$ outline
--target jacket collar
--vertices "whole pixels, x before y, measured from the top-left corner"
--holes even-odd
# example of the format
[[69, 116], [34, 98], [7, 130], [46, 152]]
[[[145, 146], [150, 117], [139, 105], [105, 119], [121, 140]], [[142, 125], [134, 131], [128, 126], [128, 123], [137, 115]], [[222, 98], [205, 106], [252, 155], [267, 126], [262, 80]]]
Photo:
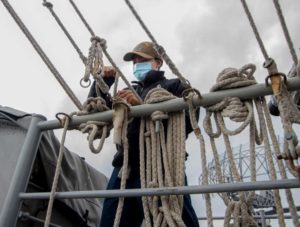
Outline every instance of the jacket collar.
[[148, 72], [144, 80], [140, 81], [132, 81], [132, 83], [135, 83], [140, 85], [141, 86], [146, 87], [161, 80], [165, 79], [164, 72], [165, 71], [160, 71], [152, 70]]

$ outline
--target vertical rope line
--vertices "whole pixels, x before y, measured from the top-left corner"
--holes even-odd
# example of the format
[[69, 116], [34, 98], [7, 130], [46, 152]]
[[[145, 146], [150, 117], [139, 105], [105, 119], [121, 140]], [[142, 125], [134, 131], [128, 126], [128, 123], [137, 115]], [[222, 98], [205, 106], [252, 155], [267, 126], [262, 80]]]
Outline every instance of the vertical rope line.
[[283, 31], [285, 37], [290, 50], [291, 56], [296, 67], [298, 63], [298, 60], [296, 52], [292, 41], [286, 24], [280, 4], [278, 0], [273, 0], [274, 5], [276, 9], [278, 17], [282, 27]]
[[260, 36], [257, 28], [254, 22], [254, 20], [250, 11], [249, 10], [248, 6], [245, 0], [241, 0], [241, 2], [242, 4], [249, 21], [252, 28], [255, 36], [259, 45], [263, 55], [266, 61], [269, 57], [262, 40]]
[[[258, 108], [257, 109], [257, 113], [260, 119], [264, 119], [261, 122], [261, 127], [263, 135], [264, 140], [264, 144], [267, 162], [269, 166], [271, 179], [273, 180], [277, 180], [276, 170], [275, 167], [272, 155], [269, 138], [268, 135], [266, 122], [262, 107]], [[280, 195], [279, 190], [273, 190], [274, 192], [274, 199], [275, 203], [276, 211], [278, 215], [278, 223], [280, 227], [284, 227], [285, 225], [284, 218], [284, 214], [281, 202], [281, 198]]]
[[54, 201], [55, 195], [57, 188], [59, 178], [61, 170], [61, 168], [64, 152], [64, 144], [68, 127], [70, 119], [68, 118], [70, 117], [66, 117], [65, 120], [64, 124], [64, 128], [61, 141], [59, 153], [57, 160], [57, 162], [54, 176], [52, 186], [49, 200], [48, 205], [46, 216], [45, 220], [44, 227], [48, 227], [50, 223], [51, 219], [52, 210]]
[[69, 1], [76, 12], [77, 14], [80, 18], [85, 26], [89, 32], [90, 32], [91, 36], [95, 36], [95, 34], [91, 27], [85, 19], [77, 6], [73, 1], [74, 0], [69, 0]]
[[66, 28], [63, 24], [62, 22], [53, 9], [53, 4], [47, 1], [48, 0], [43, 0], [43, 4], [50, 12], [58, 24], [61, 29], [62, 29], [64, 33], [67, 37], [78, 54], [83, 63], [85, 64], [86, 60], [86, 58], [83, 54], [79, 47], [74, 40]]
[[81, 103], [72, 91], [63, 78], [52, 63], [45, 53], [34, 38], [20, 18], [14, 10], [7, 0], [1, 0], [3, 4], [17, 24], [29, 41], [42, 59], [54, 76], [63, 88], [73, 102], [77, 107], [78, 109], [82, 110], [83, 107]]
[[[267, 124], [272, 143], [276, 156], [280, 155], [281, 154], [279, 144], [275, 134], [274, 128], [273, 126], [271, 117], [266, 103], [264, 99], [263, 101], [263, 109]], [[291, 190], [289, 189], [285, 189], [286, 197], [289, 205], [289, 209], [295, 226], [300, 227], [299, 217], [297, 211], [292, 194]], [[287, 179], [287, 174], [282, 160], [276, 159], [280, 172], [282, 180], [283, 179]]]

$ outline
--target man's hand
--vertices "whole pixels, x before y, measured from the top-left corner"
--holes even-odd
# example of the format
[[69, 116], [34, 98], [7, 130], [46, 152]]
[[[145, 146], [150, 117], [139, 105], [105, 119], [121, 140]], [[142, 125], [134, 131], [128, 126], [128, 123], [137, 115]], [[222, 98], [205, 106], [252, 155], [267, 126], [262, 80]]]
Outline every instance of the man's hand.
[[138, 105], [141, 104], [139, 100], [137, 98], [133, 93], [131, 90], [122, 90], [117, 92], [117, 96], [127, 101], [127, 103], [128, 103], [134, 106], [134, 105]]
[[116, 71], [113, 67], [109, 66], [104, 66], [103, 69], [103, 74], [102, 72], [103, 77], [113, 77], [113, 79], [116, 75]]

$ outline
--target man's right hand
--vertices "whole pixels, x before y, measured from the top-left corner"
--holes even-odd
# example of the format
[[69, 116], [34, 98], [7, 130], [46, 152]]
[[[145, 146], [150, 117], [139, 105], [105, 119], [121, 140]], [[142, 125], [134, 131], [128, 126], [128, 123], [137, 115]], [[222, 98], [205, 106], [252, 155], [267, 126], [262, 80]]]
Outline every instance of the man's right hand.
[[113, 77], [113, 79], [116, 75], [116, 71], [115, 68], [114, 68], [110, 66], [104, 66], [103, 69], [103, 74], [102, 72], [103, 77]]
[[139, 100], [137, 98], [133, 93], [131, 90], [126, 89], [124, 90], [118, 91], [117, 93], [117, 97], [119, 97], [127, 101], [127, 103], [128, 103], [134, 106], [134, 105], [138, 105], [141, 104]]

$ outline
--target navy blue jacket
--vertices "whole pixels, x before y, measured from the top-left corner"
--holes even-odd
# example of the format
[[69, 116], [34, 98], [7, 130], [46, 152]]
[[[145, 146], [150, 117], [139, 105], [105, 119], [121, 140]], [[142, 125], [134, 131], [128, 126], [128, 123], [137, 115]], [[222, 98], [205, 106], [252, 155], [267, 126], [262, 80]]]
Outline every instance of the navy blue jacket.
[[[143, 100], [148, 92], [159, 85], [174, 95], [178, 97], [182, 97], [182, 93], [186, 88], [180, 81], [179, 79], [166, 79], [163, 71], [157, 71], [153, 70], [148, 73], [143, 81], [139, 82], [132, 82], [134, 83], [133, 87]], [[128, 126], [128, 134], [127, 134], [129, 146], [129, 163], [131, 167], [132, 172], [139, 172], [139, 140], [140, 118], [134, 118]], [[117, 167], [122, 166], [123, 157], [122, 152], [122, 146], [117, 146], [118, 151], [115, 156], [113, 163], [113, 166]], [[191, 131], [192, 133], [192, 128], [190, 123], [189, 116], [188, 112], [186, 112], [186, 138]], [[96, 97], [95, 82], [94, 82], [89, 93], [89, 97]], [[102, 94], [103, 98], [105, 98], [108, 106], [111, 108], [112, 103], [111, 100], [110, 95], [106, 95]], [[113, 78], [104, 78], [106, 83], [110, 86], [114, 83]], [[196, 112], [196, 117], [198, 121], [199, 118], [199, 107]]]

